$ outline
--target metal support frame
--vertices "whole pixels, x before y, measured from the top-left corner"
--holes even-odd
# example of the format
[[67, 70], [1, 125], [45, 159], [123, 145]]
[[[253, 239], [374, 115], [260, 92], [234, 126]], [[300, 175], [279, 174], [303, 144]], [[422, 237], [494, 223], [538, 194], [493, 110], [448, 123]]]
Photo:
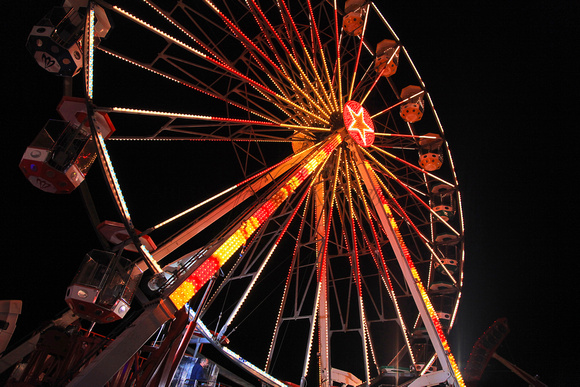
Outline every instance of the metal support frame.
[[372, 173], [366, 165], [358, 147], [349, 138], [347, 142], [356, 161], [356, 164], [373, 205], [379, 217], [381, 223], [387, 235], [402, 272], [428, 333], [430, 339], [440, 361], [442, 368], [449, 376], [447, 381], [454, 386], [458, 386], [463, 384], [461, 376], [457, 377], [449, 358], [451, 354], [445, 347], [441, 339], [442, 332], [438, 332], [421, 292], [419, 286], [405, 255], [406, 247], [397, 235], [396, 225], [391, 220], [393, 216], [388, 209], [388, 205], [381, 200], [382, 193], [377, 185], [375, 181], [376, 177]]
[[125, 364], [153, 335], [164, 323], [170, 319], [174, 318], [175, 311], [173, 307], [162, 301], [158, 301], [157, 303], [147, 308], [139, 318], [118, 337], [93, 361], [85, 368], [69, 383], [68, 387], [101, 387], [107, 383]]

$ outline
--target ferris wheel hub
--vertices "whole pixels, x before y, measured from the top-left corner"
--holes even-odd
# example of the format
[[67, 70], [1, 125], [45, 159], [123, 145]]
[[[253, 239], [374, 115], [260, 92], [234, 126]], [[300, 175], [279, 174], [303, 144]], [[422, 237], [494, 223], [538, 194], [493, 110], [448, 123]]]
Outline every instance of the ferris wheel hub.
[[356, 143], [364, 147], [367, 147], [373, 144], [375, 138], [374, 125], [372, 120], [367, 110], [356, 101], [352, 100], [346, 103], [343, 110], [343, 114], [344, 124], [350, 136], [354, 139]]

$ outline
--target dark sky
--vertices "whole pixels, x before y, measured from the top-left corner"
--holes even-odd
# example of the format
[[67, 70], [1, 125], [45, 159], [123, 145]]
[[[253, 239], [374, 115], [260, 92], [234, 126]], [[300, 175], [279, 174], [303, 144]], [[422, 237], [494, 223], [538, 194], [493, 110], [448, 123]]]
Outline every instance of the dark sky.
[[[575, 180], [578, 174], [577, 80], [578, 68], [573, 51], [577, 51], [579, 5], [574, 2], [519, 1], [495, 3], [476, 1], [441, 4], [391, 1], [380, 7], [416, 63], [438, 110], [453, 154], [462, 193], [466, 236], [465, 287], [456, 326], [451, 336], [452, 347], [462, 367], [474, 342], [496, 318], [507, 317], [512, 331], [497, 352], [551, 386], [572, 385], [580, 376], [572, 351], [578, 347], [576, 314], [579, 292], [576, 284], [580, 265], [576, 246], [579, 210]], [[63, 296], [83, 254], [98, 246], [77, 193], [67, 196], [48, 195], [32, 187], [17, 169], [22, 153], [48, 118], [57, 118], [55, 108], [62, 92], [61, 81], [38, 68], [24, 47], [29, 31], [51, 5], [29, 0], [4, 5], [4, 22], [0, 24], [4, 66], [2, 81], [4, 94], [1, 168], [4, 178], [0, 222], [3, 245], [0, 299], [23, 299], [24, 307], [16, 335], [21, 337], [65, 308]], [[525, 385], [492, 360], [482, 386]]]

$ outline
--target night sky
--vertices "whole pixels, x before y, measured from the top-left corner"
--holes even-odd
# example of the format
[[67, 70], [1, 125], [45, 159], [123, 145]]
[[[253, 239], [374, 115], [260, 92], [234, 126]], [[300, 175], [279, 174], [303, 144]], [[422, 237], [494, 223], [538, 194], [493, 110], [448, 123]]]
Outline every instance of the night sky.
[[[427, 86], [443, 124], [454, 159], [463, 200], [466, 241], [465, 285], [458, 318], [449, 340], [462, 368], [474, 342], [498, 318], [507, 317], [511, 331], [497, 353], [551, 386], [575, 385], [580, 376], [573, 351], [578, 347], [577, 329], [578, 289], [576, 283], [580, 266], [577, 249], [579, 205], [577, 199], [578, 154], [577, 93], [578, 66], [573, 59], [577, 46], [579, 6], [574, 1], [555, 4], [546, 1], [504, 2], [495, 5], [480, 0], [441, 5], [391, 1], [379, 6], [409, 52]], [[41, 70], [24, 47], [30, 29], [54, 3], [25, 0], [4, 5], [4, 23], [0, 23], [4, 63], [2, 82], [5, 97], [2, 105], [4, 124], [0, 167], [4, 180], [1, 206], [2, 270], [4, 279], [0, 286], [0, 299], [22, 299], [24, 304], [15, 339], [21, 338], [65, 309], [64, 292], [86, 251], [99, 247], [77, 192], [64, 197], [47, 194], [29, 185], [17, 167], [23, 152], [48, 118], [58, 118], [55, 109], [62, 93], [61, 80]], [[493, 359], [481, 386], [526, 386]]]

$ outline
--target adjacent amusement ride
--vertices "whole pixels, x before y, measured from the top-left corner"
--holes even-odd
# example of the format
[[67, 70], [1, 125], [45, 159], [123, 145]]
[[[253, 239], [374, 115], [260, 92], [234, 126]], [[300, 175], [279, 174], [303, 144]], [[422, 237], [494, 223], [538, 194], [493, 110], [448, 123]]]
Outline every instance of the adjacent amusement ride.
[[[40, 66], [65, 78], [67, 88], [57, 109], [62, 119], [49, 121], [26, 151], [19, 166], [28, 180], [39, 189], [56, 194], [81, 190], [88, 204], [103, 175], [112, 199], [95, 198], [96, 209], [114, 203], [109, 220], [91, 216], [103, 245], [87, 253], [64, 296], [72, 311], [54, 322], [29, 358], [13, 372], [13, 385], [33, 385], [34, 380], [78, 386], [173, 384], [190, 355], [199, 356], [199, 341], [220, 357], [230, 359], [263, 385], [453, 385], [465, 385], [446, 338], [454, 324], [461, 296], [464, 255], [461, 200], [451, 154], [430, 96], [408, 53], [374, 2], [362, 0], [274, 0], [133, 1], [118, 2], [67, 0], [33, 27], [26, 45]], [[102, 339], [84, 330], [82, 321], [100, 324], [114, 322], [121, 328]], [[47, 343], [56, 336], [70, 344], [57, 357]]]

